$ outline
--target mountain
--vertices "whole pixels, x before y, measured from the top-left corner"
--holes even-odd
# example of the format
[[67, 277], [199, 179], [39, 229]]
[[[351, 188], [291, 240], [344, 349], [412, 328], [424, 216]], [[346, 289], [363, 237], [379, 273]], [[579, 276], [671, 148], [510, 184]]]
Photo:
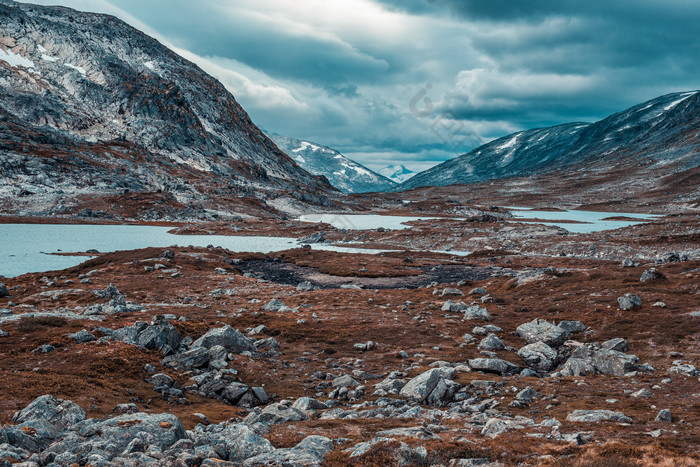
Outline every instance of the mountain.
[[407, 168], [403, 165], [399, 164], [400, 165], [394, 165], [388, 166], [384, 168], [379, 171], [380, 174], [397, 183], [402, 183], [412, 177], [417, 173]]
[[344, 156], [339, 152], [331, 148], [295, 138], [277, 135], [268, 135], [277, 145], [281, 149], [298, 163], [302, 168], [315, 175], [324, 175], [332, 185], [347, 193], [359, 193], [383, 191], [396, 187], [395, 182], [371, 170]]
[[308, 174], [266, 137], [220, 82], [150, 37], [112, 16], [86, 13], [62, 7], [46, 7], [0, 0], [0, 211], [6, 214], [69, 215], [79, 212], [106, 217], [162, 218], [167, 217], [208, 217], [229, 213], [273, 213], [302, 210], [306, 203], [327, 204], [335, 189], [322, 178]]
[[624, 169], [626, 177], [644, 177], [654, 171], [667, 175], [672, 171], [680, 172], [700, 165], [700, 90], [665, 95], [610, 116], [596, 123], [573, 123], [519, 132], [497, 139], [457, 158], [447, 161], [417, 175], [400, 185], [396, 190], [406, 190], [419, 187], [474, 183], [503, 178], [529, 176], [560, 171], [579, 171], [584, 177], [594, 177]]

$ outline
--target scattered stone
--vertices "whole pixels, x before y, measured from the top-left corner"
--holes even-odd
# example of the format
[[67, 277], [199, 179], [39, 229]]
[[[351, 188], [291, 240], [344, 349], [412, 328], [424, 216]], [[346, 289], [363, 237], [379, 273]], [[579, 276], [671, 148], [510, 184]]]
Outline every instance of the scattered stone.
[[449, 402], [457, 391], [461, 386], [451, 380], [454, 376], [454, 369], [450, 368], [434, 368], [423, 373], [413, 378], [401, 389], [399, 394], [403, 397], [422, 403], [430, 405], [439, 405]]
[[516, 399], [523, 402], [530, 403], [539, 397], [539, 393], [530, 387], [527, 387], [516, 394]]
[[361, 384], [349, 375], [344, 375], [334, 379], [332, 383], [332, 387], [336, 388], [343, 387], [355, 387]]
[[320, 466], [325, 456], [334, 449], [334, 444], [330, 439], [322, 436], [312, 435], [307, 437], [292, 448], [284, 448], [278, 449], [246, 459], [245, 466], [268, 466], [272, 465], [297, 466]]
[[621, 264], [621, 267], [626, 268], [636, 267], [640, 264], [636, 262], [629, 258], [627, 258], [623, 260]]
[[619, 306], [620, 310], [626, 311], [643, 306], [642, 305], [642, 301], [639, 295], [627, 293], [617, 299]]
[[218, 345], [223, 347], [229, 352], [239, 354], [246, 351], [251, 352], [255, 352], [255, 346], [253, 341], [245, 336], [238, 330], [227, 325], [220, 328], [213, 328], [192, 343], [192, 348], [202, 347], [208, 349]]
[[32, 353], [37, 353], [46, 354], [55, 351], [55, 347], [51, 345], [46, 344], [36, 348], [37, 349], [32, 350]]
[[561, 328], [570, 333], [582, 332], [587, 329], [586, 325], [579, 321], [573, 321], [563, 320], [556, 325]]
[[673, 367], [669, 368], [668, 373], [673, 374], [678, 374], [688, 376], [700, 376], [700, 371], [693, 365], [689, 364], [685, 364], [680, 360], [676, 360], [672, 362]]
[[471, 290], [470, 290], [468, 294], [470, 295], [474, 295], [478, 294], [479, 295], [483, 295], [487, 293], [486, 289], [482, 287], [478, 287]]

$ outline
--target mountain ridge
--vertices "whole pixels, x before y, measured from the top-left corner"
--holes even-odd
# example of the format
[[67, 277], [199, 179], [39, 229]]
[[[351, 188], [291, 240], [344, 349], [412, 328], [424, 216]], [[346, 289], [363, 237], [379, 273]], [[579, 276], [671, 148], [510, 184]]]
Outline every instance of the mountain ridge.
[[[85, 204], [83, 197], [121, 196], [125, 191], [169, 194], [171, 208], [181, 204], [199, 212], [251, 211], [273, 214], [286, 209], [297, 210], [306, 203], [327, 205], [335, 189], [322, 179], [306, 172], [269, 140], [219, 81], [149, 36], [112, 16], [81, 12], [64, 7], [46, 7], [0, 0], [0, 116], [1, 120], [0, 175], [4, 211], [14, 214], [30, 210], [34, 213], [69, 213]], [[27, 192], [28, 202], [13, 210], [7, 204], [7, 199]], [[52, 193], [59, 193], [59, 199], [50, 199]]]
[[335, 149], [316, 143], [296, 138], [274, 134], [269, 134], [270, 139], [283, 151], [303, 168], [314, 175], [324, 175], [332, 185], [346, 193], [360, 193], [382, 191], [396, 186], [395, 182], [350, 159]]
[[466, 154], [445, 162], [418, 174], [395, 189], [401, 191], [420, 187], [475, 183], [491, 180], [532, 175], [572, 169], [589, 170], [593, 167], [605, 168], [625, 164], [632, 166], [642, 163], [646, 165], [679, 163], [684, 168], [700, 163], [700, 143], [694, 132], [700, 125], [700, 91], [688, 91], [664, 95], [637, 105], [593, 123], [576, 122], [518, 132], [497, 139], [479, 147]]

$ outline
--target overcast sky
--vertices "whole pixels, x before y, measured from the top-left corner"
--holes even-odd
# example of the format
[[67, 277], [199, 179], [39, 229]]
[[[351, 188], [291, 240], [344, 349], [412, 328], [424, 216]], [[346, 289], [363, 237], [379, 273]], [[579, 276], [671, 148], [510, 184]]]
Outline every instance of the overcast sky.
[[482, 143], [518, 130], [576, 121], [593, 121], [664, 93], [700, 89], [700, 1], [694, 0], [322, 0], [36, 0], [31, 3], [64, 5], [79, 9], [113, 14], [162, 41], [222, 81], [261, 128], [271, 132], [305, 139], [333, 147], [374, 170], [398, 162], [418, 171], [461, 154]]

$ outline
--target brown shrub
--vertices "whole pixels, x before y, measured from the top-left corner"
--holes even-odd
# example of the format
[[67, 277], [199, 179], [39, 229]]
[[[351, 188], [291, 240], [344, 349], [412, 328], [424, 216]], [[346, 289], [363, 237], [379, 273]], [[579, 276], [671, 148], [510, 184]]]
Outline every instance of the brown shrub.
[[68, 324], [66, 318], [51, 316], [44, 317], [38, 317], [26, 318], [19, 320], [16, 326], [16, 330], [26, 333], [44, 330], [42, 329], [53, 327], [62, 327]]

